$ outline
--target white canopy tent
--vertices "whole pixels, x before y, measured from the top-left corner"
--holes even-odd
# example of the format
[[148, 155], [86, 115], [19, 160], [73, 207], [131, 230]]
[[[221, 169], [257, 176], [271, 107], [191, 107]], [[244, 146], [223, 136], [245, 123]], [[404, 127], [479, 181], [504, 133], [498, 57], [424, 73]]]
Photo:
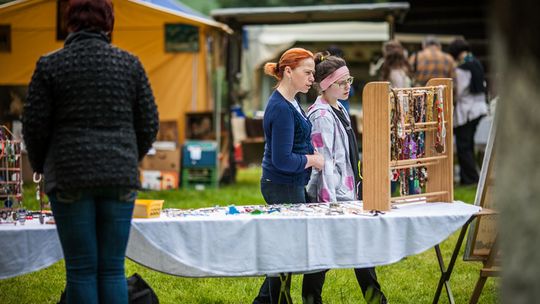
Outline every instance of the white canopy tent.
[[254, 25], [244, 26], [244, 45], [242, 63], [241, 89], [246, 92], [250, 92], [248, 98], [255, 99], [268, 95], [272, 84], [271, 78], [265, 78], [261, 80], [259, 76], [264, 63], [276, 59], [282, 52], [298, 43], [315, 42], [325, 42], [329, 44], [343, 42], [383, 42], [390, 39], [389, 23], [385, 22], [352, 22], [334, 22], [280, 25]]

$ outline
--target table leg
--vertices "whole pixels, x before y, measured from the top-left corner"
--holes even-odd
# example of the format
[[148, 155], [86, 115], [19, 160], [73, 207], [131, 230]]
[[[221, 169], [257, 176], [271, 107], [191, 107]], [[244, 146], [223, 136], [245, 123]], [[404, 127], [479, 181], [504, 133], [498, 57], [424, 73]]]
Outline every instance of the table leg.
[[291, 297], [289, 288], [287, 288], [287, 282], [288, 278], [293, 274], [289, 273], [280, 273], [279, 276], [281, 283], [280, 291], [278, 301], [279, 304], [283, 303], [282, 302], [282, 297], [284, 297], [287, 304], [292, 304], [292, 299]]
[[455, 304], [455, 303], [449, 282], [454, 266], [466, 233], [467, 229], [472, 221], [476, 217], [474, 214], [462, 227], [461, 231], [455, 246], [448, 268], [445, 269], [444, 261], [442, 255], [439, 245], [435, 245], [435, 249], [441, 273], [441, 275], [434, 298], [433, 303], [434, 304], [438, 303], [442, 289], [444, 284], [446, 290], [449, 301], [451, 304]]

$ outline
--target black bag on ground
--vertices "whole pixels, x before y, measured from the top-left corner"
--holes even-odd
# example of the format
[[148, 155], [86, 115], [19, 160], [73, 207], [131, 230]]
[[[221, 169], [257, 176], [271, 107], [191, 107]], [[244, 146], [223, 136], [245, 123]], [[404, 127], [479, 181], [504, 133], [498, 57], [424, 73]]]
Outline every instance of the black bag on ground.
[[[127, 278], [129, 304], [160, 304], [156, 294], [146, 281], [144, 281], [140, 275], [135, 272], [131, 277]], [[61, 295], [60, 301], [56, 304], [67, 304], [66, 300], [65, 289]]]
[[140, 275], [135, 272], [132, 276], [127, 279], [128, 286], [129, 304], [160, 304], [156, 294], [146, 281], [144, 281]]

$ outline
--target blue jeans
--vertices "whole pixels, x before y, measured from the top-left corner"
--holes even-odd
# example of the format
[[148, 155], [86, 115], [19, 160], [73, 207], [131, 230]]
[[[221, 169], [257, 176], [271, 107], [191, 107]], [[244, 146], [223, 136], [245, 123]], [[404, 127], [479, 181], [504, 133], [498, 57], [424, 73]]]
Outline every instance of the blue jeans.
[[67, 303], [82, 303], [86, 304], [109, 303], [125, 304], [129, 302], [124, 268], [125, 254], [130, 230], [134, 201], [137, 194], [135, 190], [112, 188], [99, 188], [90, 190], [72, 191], [53, 191], [48, 194], [50, 201], [65, 259], [66, 275], [66, 295]]
[[267, 204], [284, 204], [307, 203], [307, 196], [305, 190], [305, 186], [301, 185], [283, 184], [278, 184], [271, 181], [265, 178], [261, 179], [261, 192]]

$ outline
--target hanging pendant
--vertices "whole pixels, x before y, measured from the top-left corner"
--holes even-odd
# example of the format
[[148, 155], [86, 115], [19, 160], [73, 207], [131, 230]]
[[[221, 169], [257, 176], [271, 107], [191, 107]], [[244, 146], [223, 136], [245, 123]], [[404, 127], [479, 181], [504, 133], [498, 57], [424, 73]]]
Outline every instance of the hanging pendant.
[[433, 121], [433, 114], [434, 110], [433, 107], [434, 97], [434, 93], [433, 89], [432, 89], [427, 92], [427, 96], [426, 115], [426, 121], [431, 122], [429, 121]]

